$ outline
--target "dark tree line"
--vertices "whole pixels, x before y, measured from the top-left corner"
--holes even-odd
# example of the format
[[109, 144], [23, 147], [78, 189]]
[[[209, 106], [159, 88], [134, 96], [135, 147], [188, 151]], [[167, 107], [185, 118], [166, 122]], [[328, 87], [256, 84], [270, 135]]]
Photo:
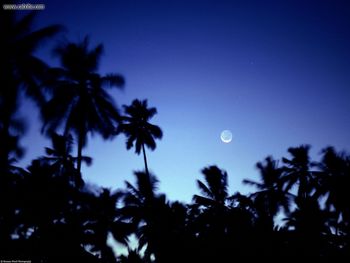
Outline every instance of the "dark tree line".
[[[80, 42], [64, 42], [53, 50], [60, 61], [60, 67], [52, 68], [33, 54], [42, 43], [58, 34], [63, 27], [55, 25], [32, 31], [34, 13], [29, 13], [18, 19], [13, 12], [0, 10], [0, 174], [0, 259], [30, 259], [36, 262], [57, 262], [68, 261], [73, 258], [80, 262], [231, 262], [241, 258], [248, 259], [266, 258], [273, 259], [350, 259], [350, 155], [330, 147], [322, 149], [320, 161], [311, 161], [309, 154], [310, 145], [288, 148], [288, 157], [277, 160], [270, 156], [256, 165], [260, 175], [260, 181], [243, 180], [244, 184], [252, 185], [256, 191], [248, 195], [238, 193], [230, 194], [228, 190], [228, 173], [216, 166], [205, 167], [202, 171], [203, 178], [196, 181], [199, 191], [189, 204], [168, 200], [166, 195], [158, 192], [158, 178], [149, 172], [145, 148], [156, 149], [156, 139], [162, 139], [162, 130], [149, 121], [157, 113], [156, 108], [149, 108], [146, 100], [135, 100], [120, 112], [106, 88], [124, 87], [124, 79], [121, 75], [113, 73], [102, 76], [97, 71], [103, 48], [102, 44], [91, 48], [87, 37]], [[137, 154], [143, 153], [146, 171], [135, 172], [136, 184], [125, 182], [125, 186], [115, 191], [108, 189], [89, 186], [84, 180], [81, 170], [82, 163], [91, 164], [92, 158], [82, 155], [89, 134], [97, 133], [106, 139], [125, 134], [127, 150], [134, 147]], [[51, 145], [46, 148], [46, 155], [33, 160], [29, 167], [15, 166], [23, 154], [24, 149], [19, 142], [25, 131], [25, 122], [18, 112], [21, 94], [34, 101], [40, 110], [42, 119], [42, 134], [51, 138]], [[116, 257], [114, 249], [107, 243], [109, 236], [128, 247], [131, 234], [137, 236], [138, 246], [135, 250], [129, 248], [128, 255]]]

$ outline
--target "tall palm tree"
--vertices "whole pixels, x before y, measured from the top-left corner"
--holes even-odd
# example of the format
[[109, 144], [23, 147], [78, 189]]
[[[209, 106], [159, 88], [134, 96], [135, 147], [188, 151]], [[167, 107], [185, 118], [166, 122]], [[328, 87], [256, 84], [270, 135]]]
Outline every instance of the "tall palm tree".
[[77, 143], [77, 169], [80, 173], [82, 160], [82, 149], [86, 145], [88, 134], [96, 132], [100, 134], [105, 138], [109, 138], [113, 136], [115, 126], [119, 119], [119, 114], [112, 97], [107, 91], [105, 87], [121, 87], [125, 84], [122, 76], [115, 74], [109, 74], [102, 76], [97, 72], [99, 63], [103, 50], [102, 43], [91, 50], [89, 47], [89, 40], [86, 36], [82, 42], [78, 43], [65, 43], [54, 50], [54, 54], [59, 56], [62, 67], [51, 69], [48, 80], [44, 84], [51, 89], [53, 97], [45, 104], [42, 114], [44, 122], [43, 131], [50, 134], [52, 132], [63, 126], [65, 136], [71, 133], [76, 137]]
[[[4, 10], [1, 5], [14, 3], [10, 0], [5, 2], [1, 0], [0, 17], [0, 127], [0, 233], [1, 231], [0, 240], [1, 245], [10, 243], [18, 211], [17, 201], [17, 197], [19, 193], [18, 186], [23, 174], [21, 170], [13, 165], [23, 154], [23, 149], [18, 142], [26, 129], [23, 120], [17, 116], [20, 92], [24, 91], [28, 97], [32, 98], [37, 102], [43, 102], [43, 96], [40, 88], [39, 81], [47, 68], [45, 63], [35, 56], [34, 53], [43, 42], [52, 37], [60, 31], [61, 27], [56, 25], [51, 26], [32, 31], [33, 23], [35, 16], [34, 12], [18, 17], [16, 12]], [[7, 249], [1, 248], [3, 251]]]
[[130, 106], [123, 105], [126, 116], [122, 116], [122, 123], [118, 126], [117, 130], [117, 134], [121, 133], [125, 134], [127, 138], [126, 145], [128, 150], [132, 148], [135, 142], [135, 153], [140, 154], [141, 150], [142, 150], [144, 158], [145, 168], [146, 173], [149, 174], [146, 155], [145, 145], [153, 151], [156, 147], [155, 139], [161, 139], [163, 134], [161, 129], [157, 126], [148, 122], [157, 112], [156, 107], [148, 108], [147, 100], [142, 101], [135, 99]]
[[[24, 91], [28, 97], [32, 99], [40, 105], [44, 102], [44, 95], [40, 86], [40, 82], [48, 68], [44, 62], [34, 55], [34, 52], [47, 40], [51, 38], [61, 31], [62, 27], [58, 25], [49, 26], [33, 31], [32, 29], [36, 14], [35, 12], [28, 13], [20, 17], [18, 17], [16, 12], [9, 11], [2, 8], [0, 10], [0, 82], [0, 129], [1, 137], [0, 141], [4, 141], [4, 145], [1, 145], [0, 162], [4, 163], [12, 150], [10, 145], [6, 144], [8, 138], [21, 136], [24, 130], [18, 127], [23, 126], [23, 121], [16, 115], [18, 108], [20, 91]], [[9, 4], [15, 2], [10, 0], [6, 1], [1, 1], [1, 7], [4, 3]]]

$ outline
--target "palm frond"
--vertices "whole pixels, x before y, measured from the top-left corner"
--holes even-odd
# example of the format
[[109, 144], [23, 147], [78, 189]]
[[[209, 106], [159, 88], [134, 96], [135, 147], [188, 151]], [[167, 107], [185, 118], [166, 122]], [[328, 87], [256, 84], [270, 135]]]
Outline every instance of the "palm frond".
[[213, 196], [210, 190], [204, 183], [199, 180], [197, 180], [197, 184], [202, 194], [208, 197], [211, 197], [212, 199]]
[[265, 188], [264, 187], [264, 185], [260, 183], [247, 179], [245, 179], [243, 180], [243, 184], [245, 184], [255, 186], [259, 189]]
[[125, 84], [125, 80], [124, 77], [118, 74], [114, 74], [110, 73], [102, 77], [102, 85], [106, 84], [107, 85], [111, 87], [114, 87], [123, 88]]
[[209, 207], [213, 205], [214, 203], [212, 199], [211, 198], [207, 198], [202, 196], [194, 195], [192, 200], [197, 204], [200, 205], [207, 207]]

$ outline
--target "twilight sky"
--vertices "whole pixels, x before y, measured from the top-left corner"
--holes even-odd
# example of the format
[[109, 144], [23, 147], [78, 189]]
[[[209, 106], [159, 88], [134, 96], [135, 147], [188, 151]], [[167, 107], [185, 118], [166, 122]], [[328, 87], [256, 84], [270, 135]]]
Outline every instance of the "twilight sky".
[[[333, 145], [339, 150], [349, 150], [350, 134], [350, 2], [337, 0], [319, 1], [296, 0], [274, 1], [246, 1], [165, 0], [69, 1], [41, 0], [30, 3], [45, 3], [46, 9], [38, 12], [37, 27], [59, 22], [67, 27], [66, 39], [77, 41], [89, 34], [92, 44], [104, 43], [105, 53], [101, 60], [100, 73], [116, 72], [126, 76], [126, 86], [124, 91], [112, 91], [118, 105], [129, 104], [135, 98], [148, 99], [150, 106], [154, 106], [159, 110], [153, 122], [162, 128], [164, 135], [154, 152], [147, 151], [150, 169], [160, 180], [160, 189], [172, 200], [190, 201], [193, 194], [198, 193], [195, 179], [202, 179], [200, 170], [206, 166], [215, 164], [229, 173], [230, 192], [255, 190], [244, 186], [240, 182], [245, 178], [256, 179], [258, 174], [254, 164], [270, 154], [277, 158], [287, 155], [287, 148], [305, 143], [312, 144], [312, 153], [315, 158], [323, 146]], [[143, 158], [126, 149], [124, 135], [107, 142], [96, 136], [90, 139], [85, 154], [94, 157], [94, 164], [90, 167], [83, 167], [83, 173], [87, 181], [115, 189], [124, 186], [123, 180], [134, 182], [133, 171], [144, 169]], [[42, 139], [33, 106], [27, 103], [22, 108], [23, 112], [31, 113], [30, 130], [22, 143], [27, 146], [26, 165], [34, 157], [42, 155], [49, 142]], [[232, 143], [225, 144], [220, 141], [220, 131], [230, 129], [234, 135]], [[58, 63], [45, 50], [38, 55], [53, 66]]]

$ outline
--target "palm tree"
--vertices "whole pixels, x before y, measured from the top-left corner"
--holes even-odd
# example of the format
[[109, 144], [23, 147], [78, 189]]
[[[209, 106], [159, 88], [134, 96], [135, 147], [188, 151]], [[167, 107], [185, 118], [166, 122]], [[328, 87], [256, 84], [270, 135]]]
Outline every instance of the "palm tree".
[[[318, 166], [321, 172], [320, 173], [316, 195], [324, 197], [325, 201], [325, 206], [329, 213], [333, 211], [334, 217], [329, 223], [333, 225], [336, 234], [339, 238], [340, 243], [342, 247], [347, 247], [343, 244], [345, 235], [350, 236], [350, 209], [348, 203], [350, 196], [348, 187], [350, 184], [350, 156], [343, 152], [338, 152], [332, 147], [327, 147], [322, 152], [323, 154], [322, 159]], [[348, 245], [349, 247], [350, 242], [347, 240]]]
[[265, 218], [272, 229], [273, 225], [273, 220], [274, 216], [278, 213], [280, 207], [283, 207], [286, 212], [290, 211], [289, 210], [289, 200], [290, 194], [283, 191], [282, 186], [281, 177], [283, 173], [283, 169], [278, 166], [278, 161], [275, 161], [270, 155], [265, 159], [265, 163], [258, 162], [256, 166], [260, 172], [261, 183], [246, 179], [242, 183], [255, 186], [259, 190], [249, 196], [254, 200], [255, 206], [259, 215]]
[[54, 50], [54, 53], [59, 56], [62, 67], [51, 69], [49, 73], [50, 77], [44, 84], [51, 89], [53, 96], [45, 105], [42, 114], [44, 122], [43, 131], [49, 134], [62, 126], [64, 127], [64, 135], [67, 136], [70, 132], [76, 137], [77, 143], [77, 169], [80, 173], [82, 160], [82, 149], [86, 145], [88, 133], [92, 134], [96, 132], [100, 134], [105, 138], [111, 138], [116, 125], [119, 119], [119, 114], [112, 97], [105, 89], [107, 86], [114, 87], [121, 87], [125, 84], [122, 76], [115, 74], [109, 74], [102, 76], [97, 73], [100, 58], [103, 51], [102, 43], [93, 49], [89, 49], [89, 40], [86, 36], [82, 42], [78, 43], [65, 43]]
[[162, 139], [162, 133], [161, 129], [157, 126], [148, 122], [157, 112], [156, 107], [148, 108], [147, 100], [142, 101], [135, 99], [130, 106], [123, 105], [126, 116], [122, 116], [122, 123], [118, 126], [117, 130], [117, 134], [121, 133], [125, 134], [127, 138], [126, 145], [128, 150], [133, 147], [135, 141], [135, 153], [140, 154], [141, 150], [142, 150], [144, 158], [145, 168], [146, 173], [149, 174], [146, 155], [145, 145], [153, 151], [156, 147], [155, 139]]
[[202, 170], [205, 180], [207, 184], [206, 184], [199, 180], [197, 180], [197, 184], [203, 196], [194, 195], [193, 199], [197, 204], [202, 205], [206, 207], [224, 207], [228, 198], [228, 190], [227, 173], [216, 166], [211, 166]]
[[[45, 41], [55, 36], [58, 32], [62, 31], [62, 26], [58, 25], [48, 26], [35, 31], [31, 31], [36, 14], [35, 12], [28, 13], [20, 18], [16, 17], [16, 12], [11, 12], [1, 9], [0, 12], [0, 34], [2, 40], [0, 44], [0, 56], [1, 82], [3, 86], [1, 90], [1, 98], [3, 95], [7, 99], [11, 98], [11, 104], [16, 102], [12, 101], [18, 99], [19, 88], [23, 88], [28, 96], [38, 102], [44, 102], [43, 93], [38, 81], [42, 79], [48, 67], [44, 62], [33, 54]], [[15, 86], [5, 84], [17, 84]], [[9, 101], [1, 100], [4, 103]], [[10, 0], [5, 3], [13, 2]]]
[[[76, 170], [74, 165], [77, 161], [77, 157], [72, 157], [73, 139], [70, 134], [66, 136], [60, 135], [54, 132], [51, 137], [52, 143], [52, 148], [47, 147], [45, 148], [47, 156], [41, 157], [40, 160], [41, 161], [48, 164], [53, 168], [53, 172], [58, 176], [67, 176], [71, 184], [77, 186], [83, 186], [83, 181], [80, 174]], [[82, 161], [89, 165], [92, 163], [92, 158], [87, 156], [82, 156]]]
[[[95, 222], [96, 218], [94, 215], [98, 210], [93, 201], [97, 198], [86, 188], [79, 188], [74, 186], [62, 176], [57, 176], [56, 172], [51, 165], [39, 159], [33, 161], [24, 180], [17, 197], [22, 204], [17, 213], [21, 217], [17, 224], [22, 233], [22, 239], [27, 245], [29, 254], [25, 256], [35, 257], [48, 258], [48, 261], [56, 260], [58, 256], [64, 259], [70, 255], [76, 258], [85, 255], [89, 255], [84, 249], [84, 245], [87, 245], [90, 226], [86, 223]], [[102, 210], [106, 207], [99, 206]]]
[[[2, 168], [12, 150], [10, 146], [6, 144], [8, 138], [18, 138], [24, 132], [23, 125], [23, 120], [16, 116], [20, 92], [24, 91], [27, 96], [32, 99], [40, 105], [44, 102], [44, 95], [40, 83], [48, 67], [44, 62], [33, 54], [44, 42], [52, 37], [62, 30], [62, 26], [54, 25], [42, 28], [38, 30], [32, 31], [33, 24], [35, 17], [35, 12], [29, 13], [17, 18], [16, 12], [8, 11], [0, 8], [0, 34], [1, 38], [0, 45], [0, 81], [1, 85], [0, 92], [0, 127], [1, 139], [4, 143], [1, 147], [0, 160]], [[10, 0], [5, 2], [8, 4], [14, 2]]]
[[92, 246], [91, 251], [100, 253], [100, 258], [105, 262], [116, 262], [112, 248], [107, 244], [109, 233], [111, 233], [114, 239], [123, 244], [128, 245], [128, 235], [130, 235], [132, 229], [130, 224], [119, 219], [120, 217], [119, 211], [117, 208], [117, 202], [122, 196], [122, 192], [115, 192], [113, 193], [108, 189], [103, 188], [101, 193], [97, 197], [92, 194], [86, 194], [86, 204], [89, 204], [87, 211], [87, 220], [84, 225], [87, 238], [86, 239], [88, 244]]
[[156, 194], [158, 181], [155, 176], [146, 174], [145, 172], [135, 172], [136, 180], [136, 186], [126, 182], [127, 191], [124, 194], [124, 207], [121, 209], [124, 219], [131, 221], [134, 225], [136, 237], [138, 238], [138, 251], [142, 251], [145, 247], [143, 261], [146, 262], [152, 262], [152, 256], [154, 256], [156, 262], [181, 262], [184, 258], [188, 256], [189, 249], [191, 245], [192, 238], [187, 228], [187, 207], [181, 203], [177, 202], [171, 203], [167, 201], [165, 194]]
[[328, 147], [322, 151], [323, 155], [322, 159], [318, 166], [321, 170], [321, 174], [319, 182], [319, 195], [326, 196], [326, 208], [330, 209], [332, 205], [338, 212], [345, 212], [348, 208], [347, 200], [349, 200], [350, 196], [348, 189], [349, 182], [350, 162], [350, 156], [347, 156], [346, 153], [337, 153], [333, 147]]
[[[39, 81], [47, 68], [45, 63], [35, 56], [34, 53], [43, 42], [52, 37], [60, 31], [61, 27], [57, 25], [46, 27], [32, 32], [33, 22], [36, 14], [32, 12], [17, 18], [16, 12], [8, 11], [0, 8], [0, 86], [0, 177], [0, 233], [1, 231], [0, 244], [6, 244], [3, 238], [7, 238], [11, 239], [12, 227], [15, 224], [18, 210], [16, 197], [19, 192], [18, 185], [21, 180], [23, 173], [20, 169], [14, 166], [14, 163], [23, 156], [24, 150], [19, 144], [20, 138], [25, 131], [25, 122], [17, 115], [20, 93], [23, 91], [36, 102], [42, 102], [44, 97], [40, 88]], [[14, 1], [6, 1], [7, 4]], [[1, 6], [5, 3], [1, 0]]]
[[292, 159], [282, 158], [283, 163], [285, 164], [283, 168], [284, 171], [281, 179], [284, 183], [284, 190], [287, 191], [291, 190], [294, 185], [298, 184], [298, 190], [297, 195], [305, 197], [311, 194], [314, 189], [315, 189], [316, 185], [315, 177], [316, 173], [315, 171], [311, 171], [311, 167], [315, 165], [310, 161], [309, 154], [310, 145], [302, 145], [298, 147], [292, 147], [287, 150], [292, 155]]
[[[202, 172], [205, 182], [197, 180], [197, 184], [202, 195], [194, 195], [193, 200], [195, 204], [199, 209], [198, 213], [191, 224], [190, 228], [196, 238], [196, 242], [203, 252], [202, 251], [201, 260], [217, 262], [223, 262], [229, 255], [229, 251], [233, 250], [232, 243], [230, 237], [234, 226], [230, 223], [234, 222], [237, 217], [236, 209], [229, 206], [231, 198], [228, 193], [228, 186], [227, 173], [216, 166], [210, 166], [203, 169]], [[191, 213], [196, 212], [192, 207]]]
[[135, 172], [136, 180], [136, 184], [135, 186], [128, 182], [126, 182], [127, 191], [125, 192], [124, 199], [124, 207], [120, 210], [125, 219], [131, 220], [136, 230], [136, 235], [138, 239], [139, 246], [139, 250], [146, 246], [145, 255], [146, 258], [150, 258], [153, 253], [158, 261], [162, 256], [162, 240], [164, 240], [163, 236], [167, 233], [163, 231], [165, 222], [163, 214], [166, 204], [165, 196], [157, 194], [156, 193], [158, 181], [155, 176], [144, 172]]
[[205, 180], [206, 184], [199, 180], [197, 180], [197, 184], [202, 195], [194, 195], [193, 198], [194, 203], [200, 208], [204, 208], [204, 211], [200, 210], [200, 213], [197, 219], [199, 226], [200, 231], [202, 231], [204, 235], [221, 235], [225, 232], [226, 226], [225, 220], [227, 217], [227, 213], [229, 209], [226, 204], [229, 200], [228, 191], [227, 173], [216, 166], [210, 166], [202, 170]]

